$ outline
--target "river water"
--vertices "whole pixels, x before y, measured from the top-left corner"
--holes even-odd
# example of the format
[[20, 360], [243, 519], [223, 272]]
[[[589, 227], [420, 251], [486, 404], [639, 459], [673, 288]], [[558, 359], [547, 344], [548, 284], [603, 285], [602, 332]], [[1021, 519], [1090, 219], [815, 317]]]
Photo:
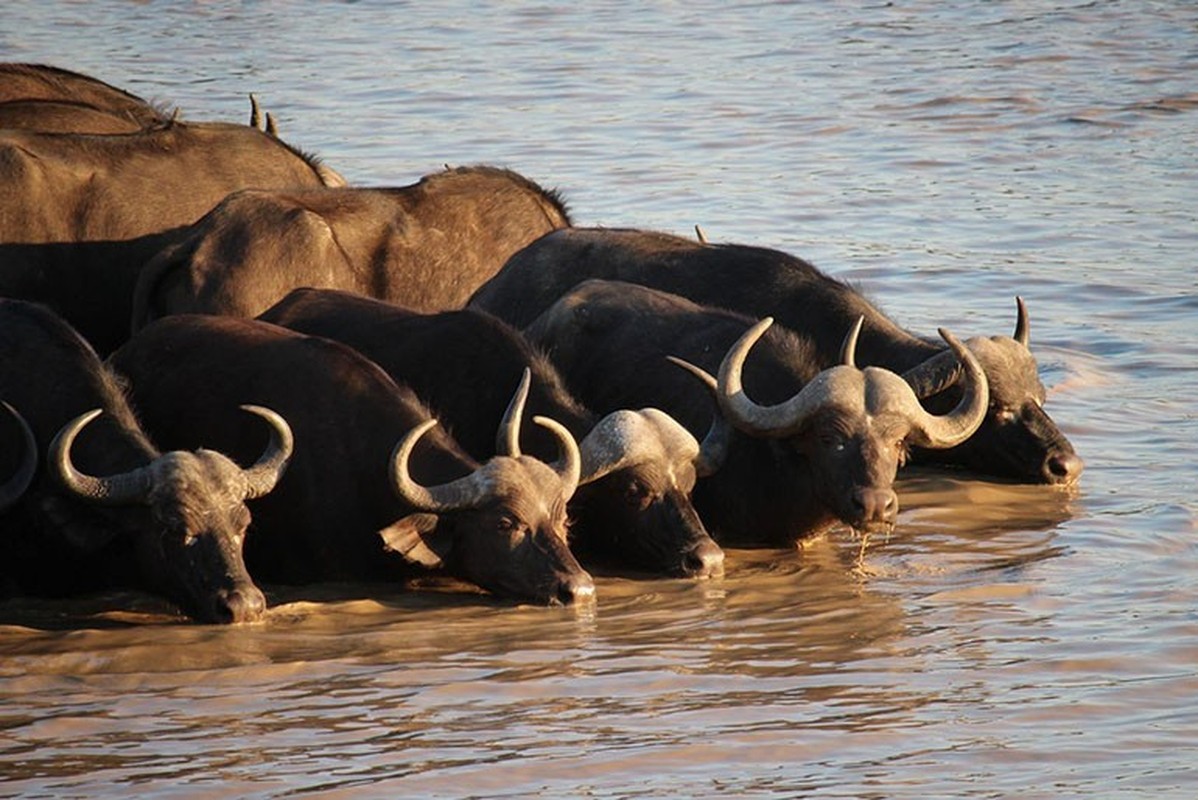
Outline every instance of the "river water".
[[447, 164], [495, 163], [564, 192], [578, 224], [636, 226], [786, 249], [858, 284], [903, 325], [927, 335], [943, 324], [962, 336], [1012, 332], [1015, 294], [1026, 297], [1050, 410], [1088, 464], [1074, 490], [1005, 485], [932, 472], [904, 475], [898, 531], [867, 546], [837, 532], [798, 551], [732, 550], [725, 578], [702, 582], [599, 576], [596, 604], [569, 609], [512, 606], [449, 584], [407, 594], [356, 586], [271, 590], [268, 620], [235, 629], [188, 624], [151, 598], [115, 594], [71, 603], [11, 602], [0, 607], [0, 795], [18, 797], [845, 797], [1193, 797], [1198, 790], [1198, 569], [1195, 441], [1198, 437], [1198, 7], [1186, 2], [1071, 1], [835, 3], [477, 3], [7, 2], [0, 9], [0, 59], [50, 63], [86, 72], [201, 119], [246, 119], [252, 90], [292, 143], [317, 153], [355, 184], [402, 185]]

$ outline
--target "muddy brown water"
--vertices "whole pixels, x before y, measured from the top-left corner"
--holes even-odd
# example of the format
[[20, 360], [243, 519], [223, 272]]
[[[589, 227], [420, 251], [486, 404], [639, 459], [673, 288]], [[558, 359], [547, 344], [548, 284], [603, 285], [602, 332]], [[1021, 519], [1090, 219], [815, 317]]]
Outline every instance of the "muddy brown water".
[[840, 4], [472, 4], [7, 3], [0, 11], [0, 58], [77, 68], [200, 119], [248, 119], [250, 90], [279, 121], [281, 134], [362, 185], [402, 185], [445, 164], [498, 163], [563, 191], [579, 224], [640, 226], [785, 249], [859, 285], [899, 321], [926, 335], [942, 324], [960, 335], [1011, 333], [1016, 293], [1027, 299], [1050, 410], [1088, 465], [1073, 489], [1013, 486], [940, 471], [904, 473], [898, 530], [865, 543], [841, 531], [794, 551], [730, 550], [725, 578], [698, 582], [599, 576], [596, 602], [575, 608], [542, 608], [495, 601], [462, 585], [435, 583], [416, 593], [367, 586], [271, 587], [267, 620], [234, 628], [191, 625], [154, 598], [118, 593], [66, 602], [16, 601], [0, 605], [0, 795], [16, 797], [1020, 797], [1192, 797], [1198, 789], [1198, 555], [1195, 547], [1198, 327], [1198, 123], [1198, 13], [1190, 3], [1077, 2]]

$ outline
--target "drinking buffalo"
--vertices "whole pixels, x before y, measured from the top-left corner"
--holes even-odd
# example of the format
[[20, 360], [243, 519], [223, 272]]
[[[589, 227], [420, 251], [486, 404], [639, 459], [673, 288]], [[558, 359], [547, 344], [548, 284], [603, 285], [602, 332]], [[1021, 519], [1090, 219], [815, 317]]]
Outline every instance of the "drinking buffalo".
[[544, 233], [570, 224], [566, 210], [559, 197], [512, 171], [482, 166], [445, 170], [402, 188], [368, 189], [247, 191], [232, 195], [191, 228], [180, 241], [157, 256], [137, 282], [133, 329], [168, 314], [192, 312], [255, 317], [296, 287], [343, 289], [396, 302], [420, 312], [462, 307], [473, 291], [502, 266], [507, 257]]
[[[250, 519], [244, 500], [262, 496], [273, 488], [291, 452], [291, 432], [280, 416], [263, 408], [247, 407], [270, 430], [270, 441], [254, 465], [245, 470], [220, 453], [209, 450], [159, 452], [138, 425], [118, 383], [89, 346], [66, 323], [44, 307], [13, 300], [0, 300], [0, 395], [22, 412], [34, 440], [49, 451], [27, 491], [0, 519], [0, 571], [20, 592], [41, 595], [65, 595], [108, 587], [131, 586], [163, 593], [200, 621], [213, 622], [249, 621], [261, 616], [266, 602], [246, 571], [240, 549]], [[19, 436], [11, 426], [0, 426], [0, 452], [10, 452]]]
[[[714, 438], [704, 452], [689, 431], [657, 409], [620, 409], [600, 418], [570, 395], [553, 365], [512, 327], [485, 312], [469, 310], [422, 314], [369, 298], [333, 290], [295, 290], [259, 318], [305, 333], [336, 339], [366, 355], [399, 382], [408, 385], [452, 430], [456, 441], [476, 459], [494, 451], [494, 429], [508, 402], [507, 390], [526, 368], [532, 373], [528, 410], [560, 421], [579, 441], [583, 466], [579, 489], [571, 500], [571, 549], [588, 558], [676, 575], [704, 577], [722, 571], [723, 553], [708, 535], [688, 498], [697, 475], [715, 469]], [[528, 431], [526, 449], [534, 456], [549, 459], [557, 446], [542, 432]]]
[[[826, 275], [803, 260], [775, 250], [739, 245], [715, 245], [651, 231], [575, 228], [548, 235], [513, 256], [501, 271], [475, 294], [469, 303], [523, 327], [573, 286], [590, 277], [626, 281], [678, 294], [700, 303], [731, 309], [755, 317], [772, 316], [784, 325], [812, 338], [821, 364], [834, 364], [843, 333], [859, 316], [866, 318], [856, 358], [861, 364], [885, 367], [903, 374], [931, 410], [944, 412], [961, 398], [956, 357], [938, 342], [922, 339], [899, 327], [851, 287]], [[991, 405], [977, 433], [956, 447], [920, 455], [928, 460], [965, 466], [980, 473], [1037, 483], [1066, 484], [1076, 481], [1084, 465], [1072, 446], [1044, 410], [1045, 390], [1038, 377], [1036, 362], [1029, 349], [1028, 316], [1020, 300], [1014, 336], [974, 337], [965, 342], [985, 369], [991, 388]]]
[[[708, 527], [720, 541], [786, 543], [823, 530], [838, 521], [860, 530], [890, 529], [896, 520], [898, 502], [891, 486], [909, 443], [930, 447], [951, 447], [966, 438], [981, 421], [988, 397], [986, 381], [973, 355], [948, 334], [942, 334], [964, 364], [966, 389], [959, 404], [946, 416], [932, 416], [922, 409], [908, 385], [890, 371], [854, 366], [855, 332], [846, 338], [840, 365], [821, 371], [813, 342], [787, 330], [655, 290], [621, 282], [587, 281], [561, 298], [525, 330], [531, 341], [545, 348], [577, 395], [598, 411], [650, 403], [663, 409], [694, 433], [708, 429], [714, 415], [723, 414], [734, 428], [721, 469], [695, 484], [694, 502]], [[699, 369], [719, 403], [681, 370], [668, 368], [667, 357], [677, 357]], [[759, 338], [761, 342], [747, 366], [746, 389], [740, 387], [741, 364]], [[747, 395], [770, 405], [763, 408], [747, 401]], [[719, 370], [719, 382], [705, 374]]]
[[[522, 454], [515, 446], [481, 464], [470, 458], [408, 389], [397, 384], [375, 364], [345, 345], [254, 320], [198, 315], [176, 315], [148, 325], [112, 356], [112, 364], [132, 381], [134, 399], [149, 430], [175, 447], [211, 437], [236, 453], [254, 447], [250, 432], [223, 405], [229, 402], [256, 402], [278, 408], [295, 428], [297, 452], [277, 491], [254, 506], [256, 525], [246, 543], [246, 559], [253, 574], [263, 580], [298, 583], [327, 580], [394, 580], [412, 576], [414, 566], [440, 568], [498, 594], [544, 602], [567, 602], [593, 594], [593, 583], [566, 546], [566, 505], [577, 484], [581, 463], [575, 440], [557, 422], [539, 417], [538, 424], [553, 430], [562, 457], [552, 465]], [[510, 444], [514, 437], [501, 430], [501, 440]]]
[[170, 123], [126, 135], [53, 134], [15, 130], [0, 131], [0, 273], [0, 295], [42, 302], [59, 312], [103, 354], [127, 338], [135, 278], [146, 260], [164, 246], [176, 229], [191, 224], [232, 191], [246, 187], [339, 185], [344, 182], [335, 173], [262, 131], [246, 125], [219, 123]]

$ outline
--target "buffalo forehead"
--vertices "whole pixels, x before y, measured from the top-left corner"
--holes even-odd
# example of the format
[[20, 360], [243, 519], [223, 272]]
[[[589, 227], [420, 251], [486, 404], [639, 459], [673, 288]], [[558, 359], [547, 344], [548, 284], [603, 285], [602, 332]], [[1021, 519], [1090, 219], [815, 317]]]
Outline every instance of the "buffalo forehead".
[[528, 456], [513, 457], [496, 456], [481, 467], [482, 477], [489, 489], [489, 496], [496, 501], [509, 503], [515, 508], [548, 516], [561, 503], [562, 479], [551, 467], [536, 459]]
[[212, 451], [200, 450], [195, 452], [177, 451], [163, 454], [149, 466], [153, 477], [151, 495], [157, 501], [177, 501], [186, 498], [189, 505], [200, 505], [225, 508], [239, 505], [244, 499], [248, 490], [248, 480], [242, 469], [224, 455]]
[[1030, 351], [1012, 338], [1004, 336], [989, 337], [973, 337], [965, 343], [976, 357], [987, 377], [992, 399], [1001, 405], [1012, 405], [1021, 403], [1029, 396], [1042, 398], [1043, 388], [1038, 376], [1038, 365]]

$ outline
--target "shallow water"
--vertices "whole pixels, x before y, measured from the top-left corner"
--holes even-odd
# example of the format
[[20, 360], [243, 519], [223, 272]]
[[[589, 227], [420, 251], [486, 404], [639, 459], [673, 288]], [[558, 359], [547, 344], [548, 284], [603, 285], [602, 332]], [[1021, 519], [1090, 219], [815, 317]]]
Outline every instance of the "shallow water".
[[837, 532], [798, 551], [732, 550], [725, 578], [702, 582], [599, 577], [596, 604], [564, 610], [510, 605], [451, 584], [402, 595], [375, 586], [272, 591], [269, 619], [236, 629], [189, 625], [153, 599], [118, 594], [73, 603], [21, 602], [0, 607], [0, 795], [24, 797], [435, 796], [476, 797], [1191, 797], [1198, 783], [1198, 551], [1195, 547], [1198, 319], [1198, 123], [1198, 10], [1186, 3], [1076, 2], [797, 4], [477, 4], [6, 3], [0, 10], [0, 58], [76, 68], [202, 119], [246, 119], [251, 90], [278, 119], [282, 134], [360, 184], [403, 185], [444, 164], [501, 163], [564, 192], [578, 224], [637, 226], [783, 248], [857, 283], [904, 325], [925, 334], [944, 324], [960, 335], [1011, 333], [1016, 293], [1027, 299], [1050, 410], [1088, 464], [1075, 490], [1012, 486], [923, 471], [903, 477], [899, 530], [865, 543]]

